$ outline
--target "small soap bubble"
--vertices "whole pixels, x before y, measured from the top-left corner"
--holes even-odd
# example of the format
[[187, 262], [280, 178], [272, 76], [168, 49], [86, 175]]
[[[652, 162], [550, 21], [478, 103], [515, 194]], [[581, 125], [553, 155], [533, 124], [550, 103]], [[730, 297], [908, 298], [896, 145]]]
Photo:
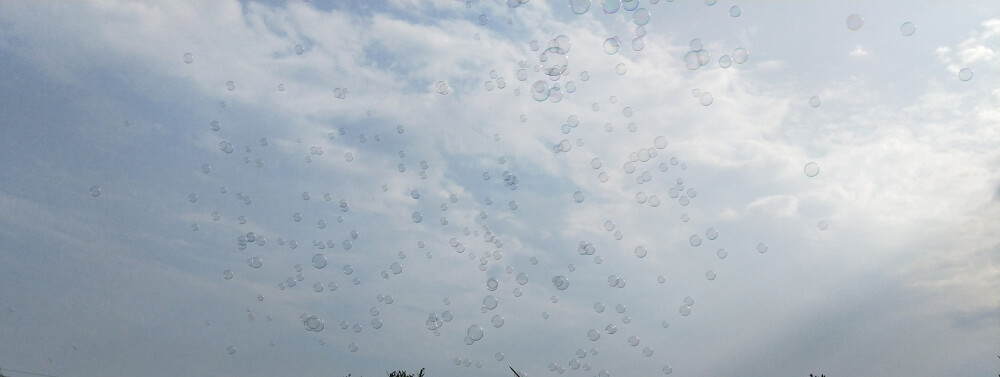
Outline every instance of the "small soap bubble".
[[227, 82], [226, 83], [226, 89], [229, 91], [234, 91], [236, 88], [234, 81], [229, 81]]
[[648, 250], [643, 246], [640, 245], [635, 248], [634, 251], [635, 256], [639, 258], [643, 258], [648, 254]]
[[613, 324], [608, 324], [605, 330], [607, 334], [615, 334], [617, 331], [617, 326]]
[[848, 16], [845, 22], [848, 28], [853, 31], [859, 30], [863, 26], [864, 22], [863, 17], [855, 13]]
[[232, 270], [228, 270], [223, 271], [223, 275], [224, 279], [229, 280], [233, 278], [234, 276], [234, 274]]
[[326, 257], [322, 254], [315, 254], [312, 258], [312, 264], [315, 268], [320, 269], [321, 269], [326, 267], [328, 262], [327, 261]]
[[715, 272], [711, 270], [710, 270], [706, 272], [706, 276], [707, 280], [714, 280], [716, 277], [717, 276]]
[[602, 10], [605, 14], [612, 14], [616, 13], [619, 9], [621, 5], [621, 0], [601, 0]]
[[701, 245], [702, 241], [701, 237], [697, 235], [691, 235], [689, 239], [689, 243], [693, 246], [697, 247], [697, 246]]
[[817, 96], [813, 96], [809, 98], [809, 102], [808, 102], [811, 107], [816, 108], [820, 106], [821, 105], [821, 101], [819, 97]]
[[724, 55], [719, 58], [719, 66], [722, 68], [729, 68], [732, 64], [733, 62], [731, 57], [727, 55]]
[[738, 6], [732, 6], [729, 11], [731, 17], [739, 17], [741, 14], [741, 8]]
[[708, 106], [712, 104], [714, 102], [714, 98], [710, 92], [702, 92], [700, 96], [699, 95], [699, 100], [700, 104], [704, 106]]
[[615, 67], [615, 72], [619, 75], [625, 75], [627, 71], [627, 65], [624, 63], [618, 63]]
[[664, 374], [671, 374], [672, 372], [672, 367], [668, 365], [665, 365], [662, 369], [662, 370]]
[[569, 0], [569, 6], [572, 12], [577, 15], [582, 15], [586, 13], [590, 8], [591, 4], [591, 0]]
[[92, 186], [88, 189], [88, 191], [89, 195], [95, 198], [100, 196], [101, 194], [101, 187], [96, 185]]
[[573, 198], [576, 203], [580, 203], [584, 201], [585, 199], [585, 197], [583, 193], [579, 191], [577, 191], [573, 194]]
[[227, 347], [227, 353], [230, 355], [234, 355], [238, 349], [234, 346], [231, 345]]
[[728, 251], [724, 248], [719, 248], [716, 253], [719, 259], [725, 259], [728, 255]]
[[679, 309], [679, 313], [683, 316], [689, 316], [691, 313], [691, 307], [686, 305], [682, 305]]
[[906, 22], [901, 25], [900, 30], [901, 34], [904, 36], [911, 36], [915, 33], [916, 29], [915, 25], [911, 22]]
[[600, 332], [598, 330], [594, 329], [590, 329], [587, 334], [587, 338], [592, 341], [596, 341], [599, 340], [600, 336]]
[[768, 250], [768, 246], [765, 244], [767, 243], [759, 243], [756, 247], [757, 251], [760, 253], [766, 253]]
[[620, 40], [616, 37], [612, 37], [606, 39], [603, 45], [603, 49], [606, 54], [610, 55], [614, 55], [619, 51], [620, 47]]
[[819, 221], [817, 224], [818, 229], [821, 230], [826, 230], [828, 227], [828, 225], [826, 221]]
[[[639, 8], [634, 11], [632, 19], [635, 24], [639, 26], [643, 26], [647, 24], [650, 20], [651, 16], [649, 11], [645, 8]], [[638, 1], [635, 2], [638, 3]]]
[[718, 236], [719, 234], [717, 230], [713, 228], [708, 228], [706, 231], [706, 237], [710, 240], [715, 240]]
[[741, 47], [734, 49], [731, 55], [734, 63], [741, 64], [745, 63], [748, 59], [749, 54], [747, 50]]
[[297, 55], [301, 55], [303, 54], [305, 50], [303, 45], [299, 44], [298, 44], [294, 46], [294, 50], [296, 54]]
[[819, 174], [820, 169], [818, 165], [814, 162], [810, 162], [806, 164], [805, 165], [803, 169], [806, 176], [810, 177], [814, 177]]
[[183, 61], [188, 64], [192, 63], [194, 59], [193, 58], [193, 54], [189, 53], [185, 53], [184, 55], [183, 53]]
[[640, 344], [640, 340], [637, 336], [633, 335], [628, 338], [628, 344], [634, 347]]
[[974, 73], [972, 69], [965, 67], [967, 68], [962, 68], [959, 72], [958, 76], [961, 81], [968, 81], [972, 79], [974, 75]]
[[411, 218], [414, 223], [418, 223], [422, 222], [423, 218], [422, 214], [419, 212], [413, 212], [411, 216]]

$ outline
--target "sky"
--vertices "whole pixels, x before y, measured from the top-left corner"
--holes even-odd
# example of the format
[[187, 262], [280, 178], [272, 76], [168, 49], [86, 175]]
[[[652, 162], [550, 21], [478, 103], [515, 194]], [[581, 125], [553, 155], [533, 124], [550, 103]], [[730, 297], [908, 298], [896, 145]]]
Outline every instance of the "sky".
[[400, 369], [436, 376], [532, 376], [877, 376], [990, 376], [1000, 373], [1000, 100], [1000, 3], [993, 1], [539, 1], [347, 1], [185, 1], [2, 1], [0, 5], [0, 368], [3, 375], [98, 376], [374, 376]]

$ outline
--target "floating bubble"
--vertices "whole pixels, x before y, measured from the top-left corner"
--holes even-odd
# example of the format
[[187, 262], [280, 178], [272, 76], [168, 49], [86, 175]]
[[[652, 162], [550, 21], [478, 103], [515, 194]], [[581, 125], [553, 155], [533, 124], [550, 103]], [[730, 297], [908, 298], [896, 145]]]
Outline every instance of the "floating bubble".
[[568, 62], [567, 50], [560, 47], [551, 47], [540, 53], [539, 60], [542, 65], [542, 72], [547, 75], [555, 77], [562, 75], [567, 68]]
[[717, 276], [715, 272], [711, 270], [710, 270], [706, 272], [706, 276], [707, 280], [714, 280], [716, 277]]
[[251, 257], [253, 258], [249, 258], [247, 262], [250, 267], [257, 268], [261, 268], [262, 264], [261, 258], [257, 257]]
[[194, 59], [193, 58], [193, 54], [189, 53], [185, 53], [184, 55], [183, 53], [183, 61], [188, 64], [192, 63]]
[[600, 332], [595, 329], [590, 329], [587, 334], [587, 338], [592, 341], [596, 341], [599, 340], [600, 336]]
[[[494, 358], [498, 361], [503, 361], [505, 356], [503, 352], [497, 352], [494, 356]], [[588, 4], [589, 4], [589, 0], [588, 0]]]
[[734, 63], [741, 64], [745, 63], [748, 59], [749, 54], [747, 50], [741, 47], [734, 49], [731, 55]]
[[810, 177], [814, 177], [819, 174], [820, 169], [818, 165], [814, 162], [810, 162], [806, 164], [805, 165], [803, 169], [806, 176]]
[[756, 247], [757, 251], [760, 253], [766, 253], [768, 250], [768, 246], [765, 244], [767, 243], [759, 243]]
[[544, 101], [548, 99], [550, 95], [550, 88], [548, 82], [541, 80], [539, 80], [531, 85], [530, 90], [533, 99], [540, 102]]
[[450, 88], [447, 82], [443, 81], [438, 81], [435, 85], [435, 91], [442, 95], [446, 95], [450, 93]]
[[719, 58], [719, 66], [722, 68], [729, 68], [732, 64], [733, 62], [731, 57], [727, 55], [724, 55]]
[[683, 316], [689, 316], [691, 313], [691, 307], [686, 305], [682, 305], [679, 309], [679, 313]]
[[616, 37], [611, 37], [606, 39], [603, 45], [603, 49], [606, 54], [610, 55], [614, 55], [619, 51], [620, 47], [620, 40]]
[[706, 237], [710, 240], [715, 240], [718, 236], [719, 234], [717, 230], [713, 228], [708, 228], [706, 231]]
[[354, 352], [358, 351], [359, 347], [356, 343], [352, 342], [348, 344], [348, 349], [350, 352]]
[[234, 91], [236, 88], [234, 81], [229, 81], [227, 82], [226, 83], [226, 89], [229, 91]]
[[915, 33], [916, 29], [915, 25], [911, 22], [906, 22], [901, 25], [900, 30], [901, 34], [904, 36], [911, 36]]
[[615, 334], [617, 331], [617, 326], [613, 324], [608, 324], [605, 330], [607, 334]]
[[496, 309], [498, 305], [498, 301], [493, 295], [489, 295], [483, 298], [483, 305], [486, 309], [491, 310]]
[[498, 288], [498, 284], [499, 284], [498, 280], [492, 277], [487, 280], [487, 281], [486, 285], [488, 290], [493, 291], [494, 291]]
[[612, 14], [616, 13], [619, 9], [621, 5], [621, 0], [601, 0], [602, 11], [607, 14]]
[[312, 264], [315, 268], [320, 269], [325, 268], [327, 265], [327, 261], [326, 257], [322, 254], [315, 254], [312, 258]]
[[817, 96], [813, 96], [809, 98], [809, 104], [811, 107], [816, 108], [820, 106], [821, 105], [821, 101], [819, 97]]
[[828, 227], [828, 225], [826, 221], [819, 221], [817, 224], [818, 229], [821, 230], [826, 230]]
[[304, 52], [304, 46], [300, 44], [298, 44], [294, 46], [294, 50], [297, 55], [302, 55]]
[[325, 328], [325, 324], [317, 316], [313, 315], [307, 317], [303, 319], [303, 323], [305, 327], [308, 331], [319, 332]]
[[467, 330], [467, 337], [474, 341], [478, 341], [482, 339], [484, 335], [484, 331], [482, 327], [477, 325], [471, 325]]
[[645, 46], [644, 42], [644, 38], [638, 37], [632, 40], [631, 44], [634, 51], [639, 51], [643, 50]]
[[671, 374], [672, 372], [672, 367], [668, 365], [665, 365], [662, 369], [662, 370], [664, 374]]
[[552, 282], [555, 287], [559, 290], [563, 290], [567, 289], [569, 285], [569, 279], [563, 276], [559, 275], [554, 277], [553, 276]]
[[729, 11], [731, 17], [739, 17], [741, 14], [741, 8], [738, 6], [732, 6]]
[[697, 247], [697, 246], [701, 245], [702, 241], [701, 237], [697, 235], [691, 235], [689, 239], [689, 243], [693, 246]]
[[496, 328], [498, 328], [502, 327], [505, 321], [503, 316], [499, 315], [494, 315], [491, 320], [491, 324]]
[[401, 273], [403, 269], [402, 268], [401, 264], [398, 262], [393, 262], [390, 267], [390, 272], [391, 270], [392, 274], [397, 275]]
[[640, 339], [637, 336], [633, 335], [628, 338], [628, 344], [634, 347], [638, 345], [640, 343]]
[[414, 223], [418, 223], [422, 222], [423, 218], [422, 214], [419, 212], [413, 212], [411, 216], [411, 218]]
[[714, 102], [714, 98], [710, 92], [702, 92], [700, 96], [699, 95], [699, 100], [700, 104], [704, 106], [708, 106], [712, 104]]
[[100, 186], [95, 185], [90, 187], [89, 187], [88, 191], [89, 195], [95, 198], [100, 196], [102, 191]]
[[648, 250], [643, 246], [640, 245], [635, 248], [634, 251], [635, 256], [639, 258], [643, 258], [648, 254]]
[[635, 24], [639, 26], [643, 26], [647, 24], [650, 20], [651, 16], [649, 11], [645, 8], [639, 8], [634, 11], [632, 19]]
[[848, 16], [845, 22], [847, 26], [850, 30], [855, 31], [859, 29], [863, 26], [864, 22], [863, 17], [855, 13]]
[[230, 355], [234, 355], [238, 349], [234, 346], [231, 345], [227, 347], [227, 353]]
[[618, 63], [615, 67], [615, 72], [619, 75], [625, 75], [627, 71], [627, 65], [624, 63]]
[[573, 196], [573, 198], [576, 203], [580, 203], [584, 201], [585, 199], [585, 197], [583, 193], [579, 191], [576, 191]]
[[968, 81], [972, 79], [974, 75], [974, 73], [972, 69], [965, 67], [967, 68], [962, 68], [959, 72], [958, 76], [961, 81]]
[[480, 14], [477, 20], [480, 25], [487, 25], [489, 21], [489, 17], [485, 14]]
[[581, 15], [585, 14], [590, 8], [591, 4], [591, 0], [569, 0], [569, 6], [571, 10], [574, 14]]
[[728, 255], [728, 251], [724, 248], [719, 248], [716, 253], [719, 259], [725, 259]]

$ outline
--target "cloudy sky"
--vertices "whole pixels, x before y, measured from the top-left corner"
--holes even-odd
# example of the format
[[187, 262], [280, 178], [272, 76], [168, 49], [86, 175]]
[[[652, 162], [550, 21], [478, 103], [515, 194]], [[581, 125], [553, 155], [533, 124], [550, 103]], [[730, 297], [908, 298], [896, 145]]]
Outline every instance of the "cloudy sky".
[[1000, 370], [1000, 123], [1000, 2], [980, 2], [570, 1], [440, 1], [346, 2], [313, 0], [281, 2], [2, 1], [0, 9], [0, 370], [9, 377], [28, 372], [57, 376], [379, 376], [389, 370], [427, 368], [428, 376], [512, 376], [508, 364], [526, 376], [808, 376], [993, 376]]

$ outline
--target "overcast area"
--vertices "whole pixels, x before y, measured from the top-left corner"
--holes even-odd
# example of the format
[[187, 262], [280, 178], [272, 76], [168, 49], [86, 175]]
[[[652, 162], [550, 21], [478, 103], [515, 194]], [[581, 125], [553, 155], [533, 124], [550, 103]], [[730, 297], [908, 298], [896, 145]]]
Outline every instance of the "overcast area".
[[980, 376], [1000, 374], [1000, 3], [993, 1], [771, 1], [563, 0], [342, 2], [313, 0], [280, 2], [184, 1], [0, 1], [0, 372], [10, 377], [36, 373], [61, 377], [155, 376], [369, 376], [427, 367], [427, 376], [505, 376], [582, 376]]

